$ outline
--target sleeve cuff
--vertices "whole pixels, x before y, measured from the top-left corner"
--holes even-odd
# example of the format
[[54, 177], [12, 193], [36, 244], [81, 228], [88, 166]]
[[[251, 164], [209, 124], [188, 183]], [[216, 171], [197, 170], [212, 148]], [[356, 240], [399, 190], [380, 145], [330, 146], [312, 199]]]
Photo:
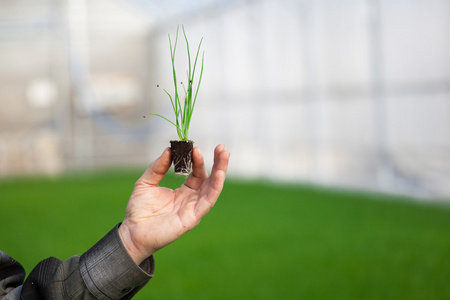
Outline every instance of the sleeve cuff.
[[118, 231], [119, 223], [104, 237], [90, 249], [80, 257], [80, 270], [82, 278], [90, 292], [99, 299], [120, 299], [133, 291], [135, 293], [146, 284], [153, 277], [154, 271], [154, 260], [152, 256], [147, 259], [138, 267], [128, 253], [120, 238]]

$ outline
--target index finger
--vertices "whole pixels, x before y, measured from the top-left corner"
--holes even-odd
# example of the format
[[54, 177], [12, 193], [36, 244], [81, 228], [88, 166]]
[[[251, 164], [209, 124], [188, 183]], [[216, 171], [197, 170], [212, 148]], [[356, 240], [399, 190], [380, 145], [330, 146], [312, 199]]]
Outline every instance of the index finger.
[[194, 147], [192, 155], [193, 163], [193, 172], [189, 175], [184, 184], [186, 186], [191, 189], [195, 190], [199, 188], [207, 177], [207, 173], [205, 167], [204, 159], [198, 147]]

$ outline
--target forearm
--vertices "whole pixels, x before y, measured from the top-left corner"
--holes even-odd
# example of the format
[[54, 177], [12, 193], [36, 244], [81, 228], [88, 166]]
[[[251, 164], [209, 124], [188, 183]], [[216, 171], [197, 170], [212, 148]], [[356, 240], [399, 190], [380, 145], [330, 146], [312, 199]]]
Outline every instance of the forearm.
[[80, 257], [80, 265], [79, 270], [85, 284], [90, 292], [99, 299], [129, 299], [141, 289], [153, 277], [154, 267], [154, 261], [152, 256], [144, 260], [138, 267], [135, 263], [127, 251], [118, 233], [118, 225], [99, 242]]
[[[145, 259], [140, 266], [136, 265], [128, 253], [120, 238], [118, 231], [118, 225], [103, 238], [84, 254], [75, 256], [63, 261], [52, 257], [42, 261], [34, 268], [22, 286], [25, 273], [21, 265], [5, 254], [1, 266], [6, 268], [0, 268], [0, 285], [0, 300], [31, 299], [81, 299], [85, 300], [96, 299], [130, 299], [153, 277], [154, 267], [153, 257]], [[11, 271], [11, 266], [16, 268]]]
[[16, 261], [5, 253], [0, 250], [0, 300], [19, 300], [23, 281], [25, 277], [25, 271], [21, 265]]

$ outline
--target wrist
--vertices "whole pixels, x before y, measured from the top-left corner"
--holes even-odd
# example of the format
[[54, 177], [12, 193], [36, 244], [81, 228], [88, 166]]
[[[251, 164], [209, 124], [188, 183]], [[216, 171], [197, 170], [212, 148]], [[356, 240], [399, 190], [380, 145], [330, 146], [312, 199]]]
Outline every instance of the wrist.
[[135, 239], [133, 237], [133, 230], [127, 224], [123, 223], [118, 228], [119, 235], [124, 246], [130, 256], [137, 265], [140, 265], [144, 260], [152, 255], [152, 253], [148, 254], [143, 253], [140, 249], [136, 243]]

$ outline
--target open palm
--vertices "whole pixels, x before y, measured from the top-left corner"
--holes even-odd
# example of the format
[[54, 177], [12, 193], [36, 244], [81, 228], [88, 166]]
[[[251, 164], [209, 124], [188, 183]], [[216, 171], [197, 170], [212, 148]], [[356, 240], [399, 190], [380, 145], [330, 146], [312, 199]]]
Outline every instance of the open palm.
[[203, 158], [198, 148], [193, 149], [193, 171], [182, 186], [175, 190], [169, 189], [158, 185], [170, 167], [171, 163], [170, 148], [166, 149], [160, 157], [152, 163], [136, 183], [134, 189], [127, 206], [125, 219], [119, 229], [120, 234], [125, 246], [133, 259], [139, 264], [143, 260], [158, 250], [174, 241], [197, 225], [201, 219], [214, 205], [222, 190], [228, 164], [229, 154], [224, 145], [218, 145], [214, 153], [214, 164], [209, 178], [206, 171]]

